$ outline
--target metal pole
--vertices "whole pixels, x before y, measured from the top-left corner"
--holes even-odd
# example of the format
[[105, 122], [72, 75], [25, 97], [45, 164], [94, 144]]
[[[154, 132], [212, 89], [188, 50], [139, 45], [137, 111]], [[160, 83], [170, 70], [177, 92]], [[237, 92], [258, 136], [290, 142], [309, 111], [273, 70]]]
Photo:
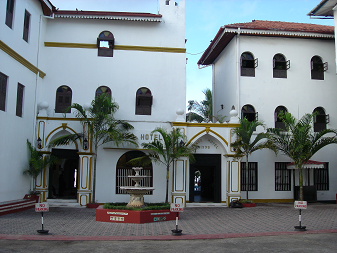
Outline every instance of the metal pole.
[[43, 212], [41, 212], [41, 216], [42, 226], [42, 232], [44, 230], [43, 227]]
[[178, 212], [176, 212], [176, 229], [178, 232]]

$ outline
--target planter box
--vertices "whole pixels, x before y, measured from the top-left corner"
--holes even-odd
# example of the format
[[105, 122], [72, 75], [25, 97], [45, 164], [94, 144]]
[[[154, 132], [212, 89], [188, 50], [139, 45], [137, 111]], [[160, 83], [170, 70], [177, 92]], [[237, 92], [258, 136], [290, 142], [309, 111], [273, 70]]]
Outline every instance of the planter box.
[[242, 203], [242, 207], [255, 207], [255, 203]]
[[138, 211], [130, 210], [108, 209], [103, 209], [103, 206], [99, 206], [96, 210], [96, 221], [106, 222], [123, 223], [131, 223], [138, 224], [156, 222], [167, 221], [176, 219], [176, 213], [169, 210], [170, 209], [164, 210], [150, 210]]

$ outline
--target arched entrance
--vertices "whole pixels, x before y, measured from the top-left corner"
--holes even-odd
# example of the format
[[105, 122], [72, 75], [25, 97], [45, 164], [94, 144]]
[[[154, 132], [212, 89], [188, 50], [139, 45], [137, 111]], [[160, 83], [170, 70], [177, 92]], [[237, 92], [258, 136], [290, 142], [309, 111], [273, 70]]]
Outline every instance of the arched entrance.
[[52, 166], [49, 169], [49, 179], [48, 198], [69, 199], [77, 199], [77, 195], [79, 167], [79, 159], [78, 150], [60, 149], [52, 149], [52, 155], [58, 157], [60, 163]]
[[202, 203], [205, 202], [210, 202], [221, 203], [221, 154], [196, 154], [194, 155], [196, 162], [190, 165], [190, 176], [189, 199], [189, 203], [196, 202]]

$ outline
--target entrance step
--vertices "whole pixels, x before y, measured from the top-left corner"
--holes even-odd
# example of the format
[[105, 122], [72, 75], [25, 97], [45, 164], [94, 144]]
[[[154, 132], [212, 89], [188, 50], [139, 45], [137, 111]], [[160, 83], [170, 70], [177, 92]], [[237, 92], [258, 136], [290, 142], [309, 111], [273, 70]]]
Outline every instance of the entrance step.
[[49, 206], [52, 207], [81, 207], [79, 203], [78, 204], [76, 199], [47, 199], [47, 203], [49, 203]]
[[186, 207], [227, 207], [227, 204], [225, 203], [214, 203], [210, 202], [202, 203], [198, 202], [195, 202], [191, 203], [186, 203]]

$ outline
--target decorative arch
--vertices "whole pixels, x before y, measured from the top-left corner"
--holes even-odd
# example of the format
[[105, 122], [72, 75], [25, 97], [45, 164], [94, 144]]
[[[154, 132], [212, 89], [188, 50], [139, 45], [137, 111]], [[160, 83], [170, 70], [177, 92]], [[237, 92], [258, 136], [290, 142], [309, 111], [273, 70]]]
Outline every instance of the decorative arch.
[[285, 56], [283, 54], [277, 53], [279, 54], [275, 54], [273, 58], [273, 77], [276, 78], [287, 78], [287, 71], [290, 67], [290, 62], [289, 60], [287, 61]]
[[313, 120], [313, 122], [314, 132], [318, 132], [322, 130], [324, 130], [328, 127], [326, 126], [329, 122], [329, 115], [327, 114], [326, 113], [324, 108], [322, 107], [316, 107], [313, 112], [315, 114]]
[[109, 87], [105, 86], [101, 86], [97, 88], [95, 93], [95, 97], [97, 97], [101, 95], [101, 94], [105, 94], [111, 97], [112, 93], [111, 94], [111, 89]]
[[[137, 150], [133, 150], [135, 151], [129, 151], [125, 153], [121, 156], [117, 162], [116, 169], [116, 194], [127, 194], [125, 191], [120, 189], [121, 186], [133, 186], [135, 183], [127, 176], [131, 175], [135, 175], [135, 173], [133, 169], [132, 170], [133, 165], [128, 164], [128, 161], [135, 158], [145, 156], [144, 152]], [[148, 164], [150, 165], [144, 166], [143, 165], [143, 169], [140, 171], [140, 175], [148, 176], [145, 178], [140, 182], [141, 186], [152, 187], [153, 187], [153, 170], [152, 163]], [[152, 192], [150, 192], [145, 195], [152, 195]]]
[[282, 120], [278, 117], [281, 112], [285, 113], [288, 112], [287, 108], [284, 106], [278, 106], [275, 110], [274, 114], [275, 120], [275, 128], [277, 128], [281, 129], [286, 130], [286, 128]]
[[210, 129], [210, 127], [206, 127], [205, 129], [201, 131], [196, 134], [189, 140], [187, 144], [197, 141], [197, 139], [199, 139], [208, 134], [209, 135], [218, 140], [222, 145], [225, 151], [227, 151], [226, 148], [229, 145], [226, 139], [224, 139], [221, 135], [214, 131], [215, 130]]
[[[68, 127], [66, 123], [65, 123], [63, 124], [61, 125], [63, 126], [60, 126], [51, 131], [47, 136], [45, 140], [45, 146], [48, 147], [47, 145], [49, 138], [51, 139], [53, 139], [49, 137], [54, 136], [60, 132], [64, 130], [68, 130], [67, 131], [74, 134], [77, 133], [76, 131], [69, 127]], [[74, 143], [77, 150], [79, 150], [79, 146], [77, 142], [76, 141], [72, 142]], [[79, 138], [80, 146], [82, 146], [82, 140], [80, 139]]]
[[321, 57], [316, 55], [311, 58], [311, 79], [322, 80], [324, 80], [324, 72], [328, 69], [328, 65], [327, 62], [323, 63], [323, 61]]

